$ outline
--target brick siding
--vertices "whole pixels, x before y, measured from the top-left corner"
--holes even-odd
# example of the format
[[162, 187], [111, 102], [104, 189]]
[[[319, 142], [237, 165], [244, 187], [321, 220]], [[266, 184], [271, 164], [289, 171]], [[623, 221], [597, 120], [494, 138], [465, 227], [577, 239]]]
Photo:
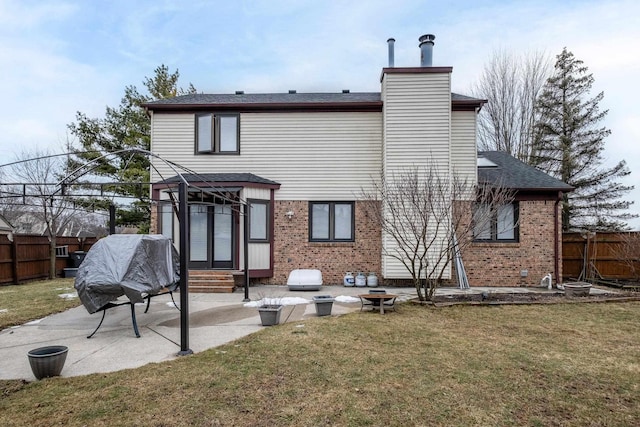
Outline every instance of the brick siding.
[[[346, 272], [356, 272], [361, 271], [365, 273], [374, 272], [380, 279], [381, 271], [381, 231], [368, 216], [360, 203], [355, 202], [355, 241], [342, 243], [327, 243], [309, 242], [308, 219], [308, 201], [276, 201], [274, 217], [274, 277], [269, 279], [256, 279], [255, 283], [286, 284], [289, 273], [295, 269], [320, 269], [323, 276], [323, 283], [327, 285], [341, 285]], [[289, 211], [294, 211], [294, 216], [290, 219], [284, 215]]]
[[[274, 274], [272, 278], [252, 279], [252, 283], [275, 284], [282, 285], [286, 283], [290, 271], [300, 268], [321, 270], [325, 285], [341, 285], [346, 272], [375, 272], [380, 282], [389, 285], [394, 285], [393, 281], [383, 282], [381, 275], [381, 230], [367, 214], [361, 203], [355, 202], [355, 242], [327, 243], [309, 242], [307, 201], [275, 201], [274, 222]], [[519, 201], [519, 243], [473, 243], [463, 249], [463, 260], [471, 286], [538, 286], [542, 277], [549, 273], [554, 273], [554, 201]], [[151, 232], [156, 232], [158, 215], [155, 207], [152, 211]], [[293, 210], [294, 216], [290, 219], [284, 214]], [[521, 270], [527, 270], [527, 277], [521, 277]], [[406, 280], [403, 285], [411, 285]], [[562, 271], [557, 273], [561, 277]]]
[[[519, 243], [473, 243], [464, 249], [462, 256], [471, 286], [539, 286], [542, 278], [549, 273], [553, 275], [555, 267], [554, 254], [554, 241], [561, 236], [554, 236], [554, 211], [555, 201], [551, 200], [544, 201], [519, 201]], [[522, 270], [527, 270], [527, 277], [520, 276]], [[557, 273], [561, 278], [561, 270]], [[558, 256], [561, 257], [561, 247]]]
[[155, 234], [159, 233], [159, 214], [158, 212], [160, 208], [160, 204], [155, 204], [151, 206], [150, 215], [150, 224], [149, 233], [151, 234]]

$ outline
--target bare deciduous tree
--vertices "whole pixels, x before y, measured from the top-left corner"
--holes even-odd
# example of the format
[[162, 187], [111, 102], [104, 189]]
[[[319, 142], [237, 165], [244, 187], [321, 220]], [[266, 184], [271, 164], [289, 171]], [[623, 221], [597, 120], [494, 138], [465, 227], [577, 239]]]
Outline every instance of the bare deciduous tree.
[[550, 72], [550, 60], [544, 53], [536, 52], [519, 56], [505, 51], [496, 51], [484, 68], [481, 78], [472, 88], [472, 92], [477, 98], [487, 99], [488, 103], [483, 108], [479, 116], [478, 128], [479, 145], [481, 150], [507, 152], [527, 164], [532, 153], [533, 132], [535, 121], [535, 103]]
[[486, 183], [475, 185], [456, 175], [450, 176], [448, 171], [441, 171], [433, 162], [429, 166], [407, 169], [374, 182], [372, 191], [362, 191], [363, 206], [367, 213], [382, 230], [383, 238], [383, 256], [399, 261], [409, 273], [421, 301], [432, 300], [436, 290], [446, 279], [451, 268], [456, 247], [462, 252], [474, 239], [474, 226], [485, 224], [497, 215], [500, 207], [513, 201], [512, 190]]
[[632, 277], [631, 278], [636, 281], [640, 280], [640, 232], [627, 232], [625, 233], [620, 233], [621, 243], [614, 249], [614, 256], [628, 267]]
[[60, 157], [50, 155], [49, 153], [36, 151], [32, 153], [23, 152], [11, 167], [11, 176], [14, 181], [25, 184], [22, 189], [12, 189], [13, 197], [9, 198], [12, 209], [16, 209], [23, 214], [28, 213], [45, 226], [44, 232], [50, 240], [50, 264], [49, 279], [56, 278], [56, 237], [72, 219], [74, 215], [70, 200], [61, 193], [61, 187], [56, 184], [62, 175], [64, 164]]
[[9, 181], [7, 170], [8, 169], [0, 167], [0, 213], [10, 224], [14, 225], [18, 217], [22, 215], [24, 210], [19, 202], [20, 190], [14, 186], [5, 184]]

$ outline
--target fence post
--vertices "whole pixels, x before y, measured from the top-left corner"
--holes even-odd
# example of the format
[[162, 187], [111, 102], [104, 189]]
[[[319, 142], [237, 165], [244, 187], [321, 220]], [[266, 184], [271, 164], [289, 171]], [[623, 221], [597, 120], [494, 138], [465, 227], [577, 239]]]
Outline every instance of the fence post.
[[18, 269], [18, 236], [13, 233], [13, 239], [11, 243], [11, 248], [12, 270], [12, 278], [13, 284], [19, 284]]

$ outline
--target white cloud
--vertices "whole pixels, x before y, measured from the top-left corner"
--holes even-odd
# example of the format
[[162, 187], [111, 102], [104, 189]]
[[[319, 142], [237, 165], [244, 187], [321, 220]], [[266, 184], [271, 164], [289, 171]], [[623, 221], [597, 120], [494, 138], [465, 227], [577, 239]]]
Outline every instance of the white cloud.
[[5, 0], [0, 3], [0, 27], [3, 33], [18, 31], [36, 31], [48, 23], [64, 20], [69, 17], [77, 10], [76, 6], [70, 3], [61, 1], [32, 1], [10, 0]]
[[[435, 33], [434, 65], [453, 65], [452, 89], [463, 94], [480, 74], [487, 58], [497, 47], [520, 52], [543, 50], [554, 56], [565, 46], [587, 65], [595, 78], [594, 91], [605, 90], [603, 107], [611, 110], [604, 124], [613, 130], [605, 154], [610, 163], [625, 158], [633, 172], [630, 183], [640, 171], [639, 108], [635, 104], [640, 88], [635, 82], [640, 68], [640, 57], [635, 54], [640, 27], [637, 23], [640, 7], [638, 1], [497, 1], [453, 2], [414, 0], [339, 1], [257, 0], [234, 2], [124, 1], [95, 2], [75, 0], [21, 1], [0, 1], [0, 59], [6, 100], [0, 108], [0, 158], [6, 158], [18, 145], [57, 144], [66, 137], [66, 128], [78, 109], [93, 117], [103, 114], [105, 105], [118, 105], [125, 85], [138, 85], [161, 63], [180, 69], [182, 87], [192, 81], [199, 91], [232, 93], [235, 89], [249, 92], [320, 91], [379, 91], [380, 69], [387, 65], [387, 37], [396, 38], [395, 66], [415, 66], [419, 64], [418, 37], [425, 33]], [[640, 203], [640, 188], [631, 194]]]

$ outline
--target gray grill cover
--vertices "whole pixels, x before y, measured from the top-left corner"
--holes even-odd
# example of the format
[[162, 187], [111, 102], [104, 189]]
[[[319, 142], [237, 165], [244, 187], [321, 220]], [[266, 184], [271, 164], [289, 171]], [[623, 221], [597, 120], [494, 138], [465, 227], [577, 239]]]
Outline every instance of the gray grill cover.
[[83, 304], [89, 313], [94, 313], [124, 294], [133, 303], [143, 302], [143, 294], [156, 294], [164, 287], [176, 290], [179, 280], [179, 261], [178, 254], [170, 239], [161, 235], [111, 235], [97, 241], [87, 253], [77, 272], [74, 285]]

